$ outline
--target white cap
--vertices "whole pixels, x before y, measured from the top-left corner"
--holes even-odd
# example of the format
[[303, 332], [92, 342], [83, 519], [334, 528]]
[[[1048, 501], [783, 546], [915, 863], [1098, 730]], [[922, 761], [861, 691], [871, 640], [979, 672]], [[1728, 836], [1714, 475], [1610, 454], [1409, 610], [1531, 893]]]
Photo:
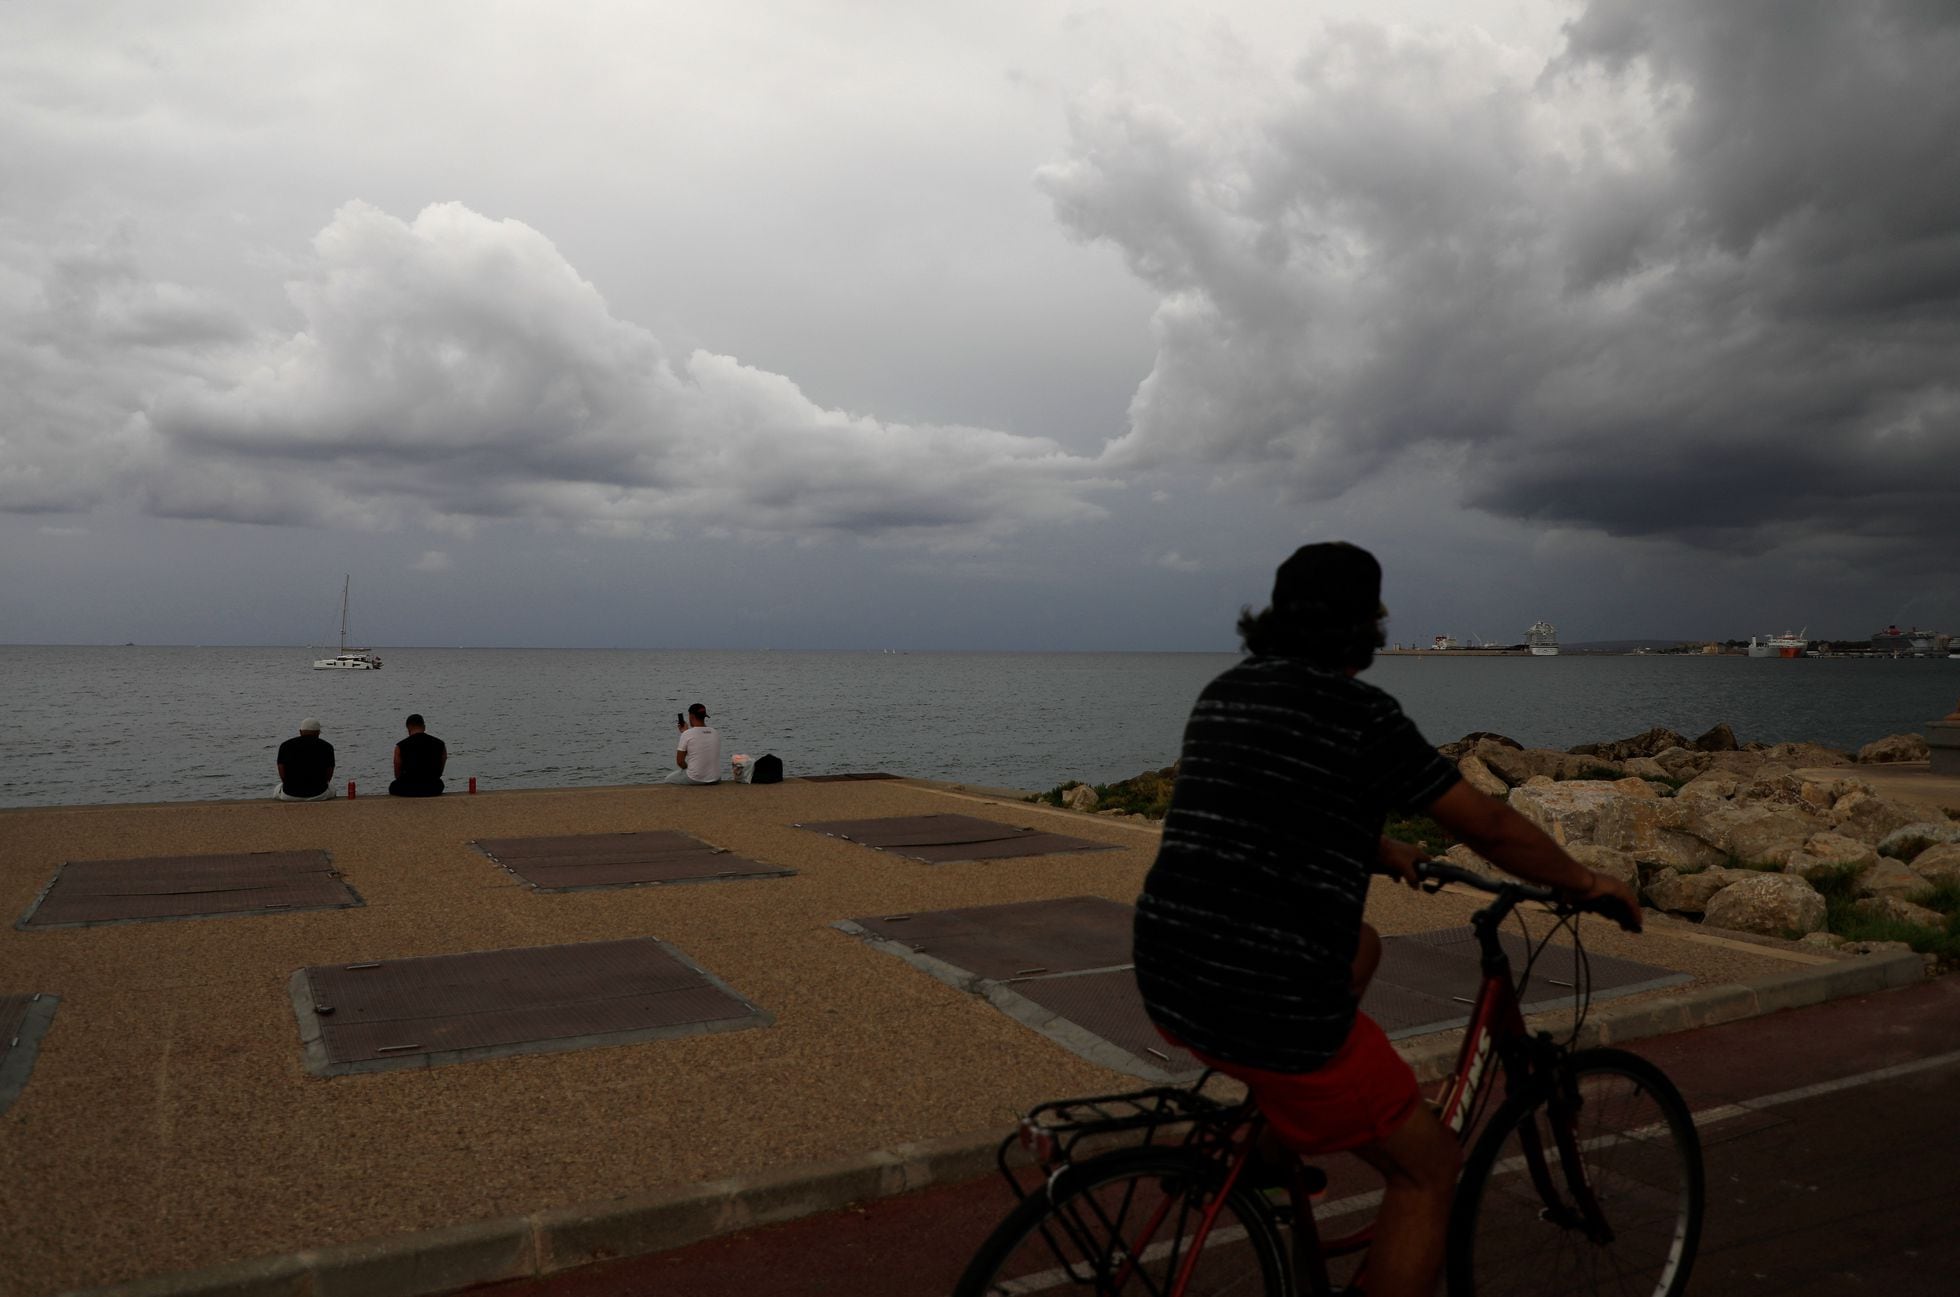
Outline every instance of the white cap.
[[317, 718], [309, 717], [300, 722], [299, 730], [302, 734], [307, 733], [319, 733], [323, 726]]

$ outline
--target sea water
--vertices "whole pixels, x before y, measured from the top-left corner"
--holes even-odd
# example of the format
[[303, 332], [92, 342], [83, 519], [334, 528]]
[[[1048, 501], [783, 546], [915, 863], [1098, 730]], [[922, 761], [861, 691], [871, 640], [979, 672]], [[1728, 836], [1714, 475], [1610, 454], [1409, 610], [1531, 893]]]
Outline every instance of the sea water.
[[[336, 785], [355, 780], [366, 795], [384, 794], [404, 716], [419, 711], [449, 747], [452, 788], [475, 776], [484, 790], [650, 782], [672, 770], [676, 712], [702, 701], [723, 738], [723, 754], [776, 752], [789, 775], [875, 770], [990, 787], [1043, 790], [1070, 779], [1104, 783], [1173, 761], [1186, 714], [1202, 684], [1236, 660], [1236, 654], [758, 652], [480, 649], [377, 649], [387, 665], [379, 672], [312, 671], [309, 648], [0, 647], [11, 702], [0, 725], [0, 806], [245, 798], [271, 794], [276, 748], [307, 716], [319, 717], [337, 756]], [[1668, 726], [1690, 736], [1726, 721], [1743, 741], [1811, 740], [1850, 750], [1887, 734], [1920, 730], [1960, 700], [1960, 661], [1565, 655], [1557, 657], [1381, 657], [1363, 678], [1393, 693], [1431, 741], [1444, 742], [1476, 729], [1500, 732], [1527, 744], [1560, 747]]]

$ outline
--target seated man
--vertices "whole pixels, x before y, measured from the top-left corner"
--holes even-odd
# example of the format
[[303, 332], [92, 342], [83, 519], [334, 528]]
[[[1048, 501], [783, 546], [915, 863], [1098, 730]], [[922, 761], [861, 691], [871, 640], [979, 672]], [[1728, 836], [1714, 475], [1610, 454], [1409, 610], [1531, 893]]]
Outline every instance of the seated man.
[[389, 795], [403, 797], [428, 797], [440, 795], [445, 790], [441, 776], [447, 761], [446, 745], [437, 737], [426, 733], [424, 718], [418, 713], [406, 717], [407, 736], [395, 745], [393, 759], [394, 780], [388, 788]]
[[277, 752], [276, 765], [279, 781], [274, 793], [275, 799], [290, 801], [328, 801], [335, 796], [332, 785], [335, 762], [334, 747], [320, 738], [321, 722], [309, 716], [300, 723], [298, 735], [283, 742]]
[[706, 724], [708, 714], [703, 703], [691, 704], [686, 716], [679, 720], [680, 735], [675, 756], [677, 768], [664, 780], [669, 784], [685, 786], [709, 786], [720, 782], [721, 755], [719, 734]]

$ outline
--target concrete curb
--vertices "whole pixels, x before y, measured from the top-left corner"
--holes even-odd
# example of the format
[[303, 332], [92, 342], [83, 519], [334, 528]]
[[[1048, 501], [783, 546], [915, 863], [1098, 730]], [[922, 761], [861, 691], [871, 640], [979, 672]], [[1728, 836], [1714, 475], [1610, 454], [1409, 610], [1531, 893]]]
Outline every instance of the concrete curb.
[[[988, 1131], [909, 1143], [852, 1157], [527, 1215], [391, 1236], [72, 1293], [68, 1297], [437, 1297], [489, 1282], [538, 1277], [589, 1264], [662, 1252], [719, 1236], [941, 1184], [964, 1182], [991, 1173], [1003, 1131]], [[1704, 988], [1644, 1003], [1603, 1005], [1589, 1016], [1580, 1038], [1581, 1046], [1622, 1043], [1913, 984], [1925, 976], [1924, 960], [1914, 952], [1894, 952]], [[1448, 1031], [1401, 1049], [1424, 1082], [1444, 1076], [1456, 1058], [1457, 1034]], [[1533, 1016], [1532, 1024], [1557, 1032], [1559, 1014]]]

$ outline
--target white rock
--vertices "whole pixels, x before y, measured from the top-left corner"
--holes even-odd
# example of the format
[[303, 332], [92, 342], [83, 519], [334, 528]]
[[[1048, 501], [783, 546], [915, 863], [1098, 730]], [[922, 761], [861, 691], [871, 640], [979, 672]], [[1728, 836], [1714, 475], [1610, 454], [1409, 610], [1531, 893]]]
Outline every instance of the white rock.
[[1827, 909], [1825, 900], [1808, 882], [1791, 874], [1761, 873], [1733, 883], [1714, 894], [1704, 910], [1704, 922], [1712, 926], [1773, 936], [1799, 936], [1823, 928]]
[[1099, 797], [1093, 787], [1087, 784], [1078, 784], [1062, 793], [1063, 804], [1070, 809], [1083, 810], [1092, 810], [1098, 805]]
[[1641, 778], [1664, 779], [1673, 778], [1659, 762], [1649, 757], [1633, 757], [1621, 763], [1623, 769], [1627, 775]]

